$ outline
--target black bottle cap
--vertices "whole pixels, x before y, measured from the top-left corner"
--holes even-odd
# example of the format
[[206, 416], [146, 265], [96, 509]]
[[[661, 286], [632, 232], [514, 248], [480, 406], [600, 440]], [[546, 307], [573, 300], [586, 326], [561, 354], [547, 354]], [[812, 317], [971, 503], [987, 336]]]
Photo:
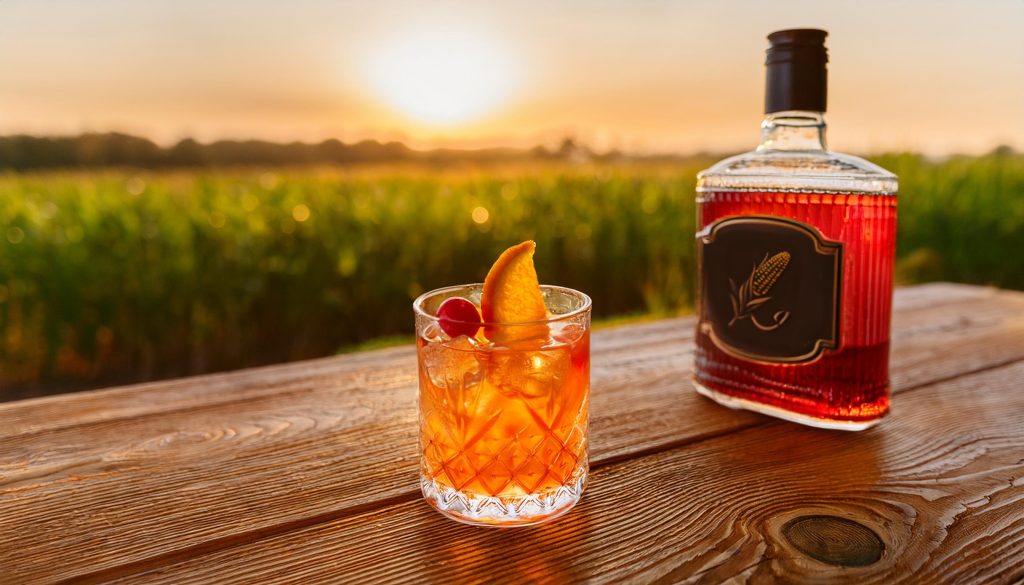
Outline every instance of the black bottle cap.
[[817, 112], [825, 112], [827, 100], [827, 52], [824, 43], [827, 31], [815, 29], [791, 29], [774, 32], [767, 37], [771, 45], [767, 52], [766, 67], [765, 113], [795, 110]]

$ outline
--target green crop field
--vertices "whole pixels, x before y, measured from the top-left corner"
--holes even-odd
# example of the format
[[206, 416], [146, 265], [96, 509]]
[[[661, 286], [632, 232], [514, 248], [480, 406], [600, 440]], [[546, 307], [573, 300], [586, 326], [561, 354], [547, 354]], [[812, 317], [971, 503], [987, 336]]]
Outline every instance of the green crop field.
[[[410, 300], [424, 290], [448, 284], [481, 281], [495, 256], [506, 246], [528, 238], [538, 241], [537, 264], [542, 281], [570, 286], [592, 294], [597, 316], [645, 313], [670, 314], [688, 310], [694, 298], [694, 177], [699, 164], [628, 163], [593, 166], [539, 163], [500, 167], [448, 169], [391, 167], [168, 171], [92, 171], [0, 174], [0, 397], [218, 370], [328, 354], [374, 338], [411, 331]], [[939, 279], [1024, 288], [1024, 156], [994, 155], [932, 163], [910, 154], [874, 159], [901, 176], [898, 278], [904, 283]]]

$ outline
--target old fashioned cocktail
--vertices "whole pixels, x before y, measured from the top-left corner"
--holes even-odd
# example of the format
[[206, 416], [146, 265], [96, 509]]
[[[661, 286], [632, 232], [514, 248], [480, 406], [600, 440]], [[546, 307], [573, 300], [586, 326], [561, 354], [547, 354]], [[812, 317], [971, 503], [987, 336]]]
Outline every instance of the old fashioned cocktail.
[[580, 498], [587, 475], [587, 442], [589, 399], [589, 356], [590, 298], [574, 290], [551, 286], [538, 287], [545, 313], [542, 319], [518, 322], [476, 320], [471, 311], [487, 302], [483, 284], [444, 288], [424, 294], [415, 303], [419, 381], [421, 487], [427, 501], [445, 515], [467, 523], [490, 525], [521, 525], [537, 523], [568, 511]]

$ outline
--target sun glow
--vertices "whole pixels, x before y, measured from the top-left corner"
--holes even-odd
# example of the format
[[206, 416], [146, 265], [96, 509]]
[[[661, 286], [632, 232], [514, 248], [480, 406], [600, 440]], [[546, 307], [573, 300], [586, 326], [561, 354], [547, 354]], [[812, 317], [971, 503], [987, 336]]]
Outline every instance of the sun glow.
[[514, 85], [514, 76], [511, 62], [495, 40], [478, 35], [430, 33], [404, 36], [381, 48], [369, 62], [370, 81], [382, 98], [406, 115], [425, 122], [445, 125], [463, 122], [490, 112], [509, 98]]

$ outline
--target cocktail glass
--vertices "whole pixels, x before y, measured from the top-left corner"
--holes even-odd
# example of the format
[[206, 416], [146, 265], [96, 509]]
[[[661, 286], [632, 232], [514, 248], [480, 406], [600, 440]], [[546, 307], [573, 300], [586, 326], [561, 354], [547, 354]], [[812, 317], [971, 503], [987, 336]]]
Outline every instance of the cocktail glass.
[[[479, 306], [482, 284], [442, 288], [424, 294], [414, 301], [419, 372], [419, 409], [422, 491], [427, 502], [446, 516], [468, 524], [498, 526], [531, 525], [558, 517], [572, 508], [582, 495], [588, 471], [589, 347], [591, 300], [587, 295], [571, 289], [554, 286], [540, 286], [549, 318], [526, 323], [486, 323], [473, 335], [448, 336], [440, 326], [436, 311], [447, 298], [464, 297]], [[499, 344], [488, 339], [515, 339]]]

